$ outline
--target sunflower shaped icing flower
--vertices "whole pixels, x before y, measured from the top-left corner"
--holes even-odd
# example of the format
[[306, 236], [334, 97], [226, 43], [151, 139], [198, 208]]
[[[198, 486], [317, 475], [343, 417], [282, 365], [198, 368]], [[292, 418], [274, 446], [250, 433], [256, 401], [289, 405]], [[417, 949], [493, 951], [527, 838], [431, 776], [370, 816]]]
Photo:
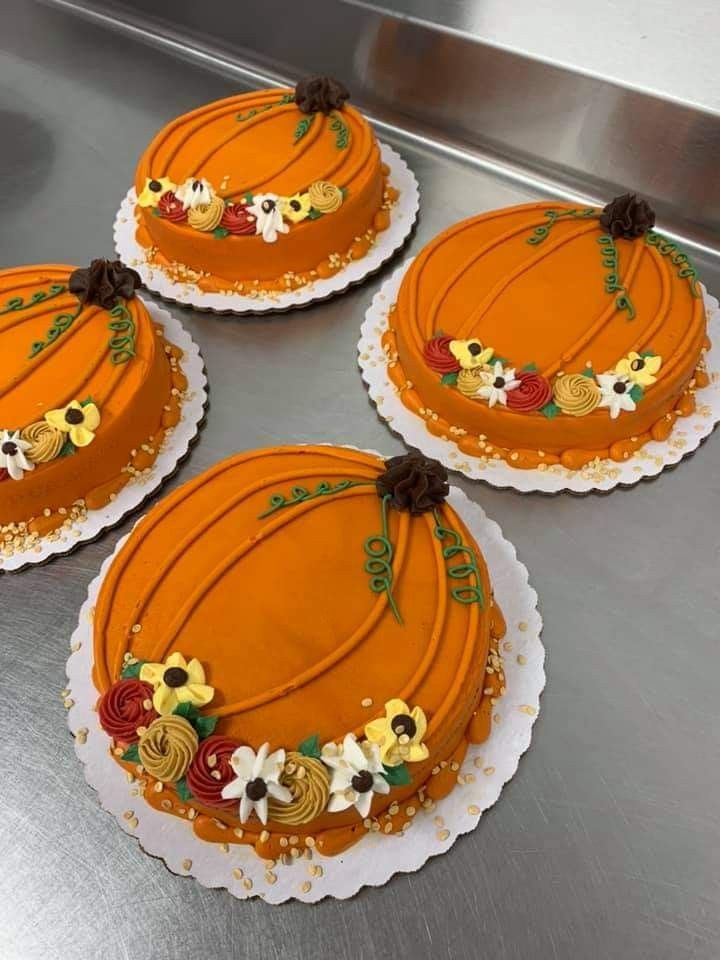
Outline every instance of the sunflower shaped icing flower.
[[418, 705], [410, 709], [406, 703], [399, 699], [392, 699], [385, 704], [385, 716], [371, 721], [365, 727], [365, 735], [368, 740], [378, 746], [382, 763], [387, 766], [397, 766], [405, 762], [417, 762], [427, 759], [429, 754], [427, 746], [422, 742], [427, 729], [427, 720], [424, 712]]
[[494, 350], [490, 347], [485, 347], [481, 341], [477, 339], [470, 339], [468, 340], [452, 340], [449, 344], [450, 353], [455, 357], [462, 369], [473, 369], [481, 367], [487, 364], [493, 356]]
[[312, 205], [309, 193], [296, 193], [295, 195], [285, 198], [280, 198], [280, 205], [282, 214], [284, 218], [294, 223], [298, 223], [307, 218], [310, 212]]
[[69, 435], [70, 441], [77, 447], [87, 447], [95, 438], [95, 433], [100, 423], [100, 413], [95, 403], [89, 401], [82, 404], [77, 401], [73, 401], [65, 407], [49, 411], [45, 415], [45, 421], [51, 426]]
[[291, 791], [279, 782], [285, 766], [285, 752], [282, 748], [269, 754], [269, 743], [265, 742], [256, 752], [248, 745], [239, 746], [232, 755], [230, 763], [237, 777], [222, 789], [221, 795], [224, 800], [240, 799], [239, 816], [241, 822], [245, 823], [253, 811], [264, 825], [267, 821], [269, 797], [284, 804], [290, 803], [294, 799]]
[[140, 680], [148, 683], [154, 688], [153, 705], [158, 714], [165, 716], [172, 714], [179, 704], [186, 703], [196, 707], [201, 707], [210, 703], [214, 695], [214, 689], [205, 683], [205, 672], [198, 659], [191, 659], [188, 663], [183, 655], [177, 651], [169, 655], [164, 663], [155, 663], [147, 662], [142, 665], [140, 671]]
[[656, 382], [658, 372], [662, 364], [662, 357], [648, 353], [639, 354], [633, 351], [626, 357], [619, 361], [615, 369], [615, 373], [630, 379], [641, 386], [649, 386]]
[[378, 746], [366, 741], [359, 744], [353, 734], [347, 734], [341, 745], [330, 743], [324, 746], [322, 752], [322, 761], [333, 771], [329, 788], [330, 796], [327, 808], [328, 812], [338, 812], [353, 806], [364, 820], [369, 816], [374, 793], [387, 794], [391, 789], [383, 774], [383, 767]]
[[157, 207], [161, 197], [166, 193], [176, 191], [176, 184], [168, 177], [160, 178], [147, 178], [144, 185], [143, 189], [138, 197], [138, 204], [142, 207]]

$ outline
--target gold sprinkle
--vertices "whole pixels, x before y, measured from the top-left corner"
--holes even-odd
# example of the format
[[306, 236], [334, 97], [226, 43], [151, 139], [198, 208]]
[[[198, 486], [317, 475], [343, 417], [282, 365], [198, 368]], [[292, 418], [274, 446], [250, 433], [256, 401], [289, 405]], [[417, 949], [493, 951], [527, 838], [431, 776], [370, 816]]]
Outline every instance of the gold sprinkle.
[[495, 771], [495, 767], [493, 766], [488, 766], [483, 769], [483, 773], [488, 776], [494, 775]]
[[139, 823], [138, 819], [137, 817], [133, 817], [129, 820], [129, 824], [133, 830], [137, 828]]
[[405, 811], [407, 816], [411, 818], [416, 815], [416, 808], [411, 805], [407, 807]]
[[304, 881], [300, 888], [302, 893], [307, 893], [312, 889], [312, 885], [310, 881]]
[[250, 890], [251, 890], [253, 886], [253, 881], [249, 878], [245, 878], [243, 881], [243, 885], [245, 889]]
[[373, 704], [373, 699], [369, 697], [365, 697], [361, 702], [361, 706], [365, 708], [370, 708]]
[[134, 635], [140, 632], [142, 628], [141, 624], [137, 623], [136, 623], [132, 626], [131, 631]]
[[517, 661], [519, 665], [525, 665], [527, 662], [527, 658], [523, 654], [519, 654], [517, 657]]
[[232, 872], [233, 876], [236, 880], [241, 880], [244, 875], [243, 869], [239, 868], [234, 868]]
[[229, 853], [230, 848], [228, 843], [224, 841], [221, 845], [221, 850], [225, 853]]
[[390, 834], [393, 830], [393, 826], [392, 822], [387, 822], [389, 823], [386, 823], [383, 829], [385, 834]]
[[261, 843], [266, 843], [270, 838], [270, 834], [267, 830], [263, 830], [260, 834], [259, 839]]
[[274, 885], [277, 880], [277, 875], [270, 870], [266, 870], [264, 877], [265, 881], [270, 885]]
[[449, 830], [445, 829], [438, 831], [436, 835], [438, 840], [442, 842], [448, 839], [450, 835]]
[[233, 831], [234, 835], [240, 839], [244, 836], [244, 830], [241, 828], [234, 828]]
[[475, 758], [473, 762], [475, 767], [480, 768], [483, 766], [483, 761], [484, 763], [483, 757], [479, 756]]
[[126, 810], [123, 814], [123, 818], [128, 821], [132, 819], [135, 813], [131, 810]]
[[299, 837], [296, 835], [291, 835], [289, 838], [289, 843], [293, 846], [297, 846], [299, 843]]
[[190, 859], [186, 859], [182, 861], [182, 866], [185, 871], [189, 871], [192, 867], [192, 860]]
[[81, 744], [85, 744], [87, 740], [88, 732], [88, 728], [84, 727], [77, 730], [76, 737], [77, 741]]
[[305, 843], [308, 848], [314, 848], [316, 844], [315, 838], [311, 836], [307, 836], [305, 839]]
[[436, 826], [440, 827], [444, 826], [445, 821], [443, 817], [439, 815], [435, 817], [433, 821]]
[[163, 790], [163, 785], [162, 781], [156, 781], [153, 787], [153, 790], [158, 793], [161, 793]]
[[471, 815], [475, 816], [481, 813], [480, 808], [476, 805], [472, 804], [467, 807], [467, 812]]
[[522, 621], [518, 623], [518, 629], [522, 632], [526, 632], [529, 628], [528, 622]]
[[522, 705], [517, 709], [521, 712], [530, 716], [535, 716], [537, 713], [537, 709], [530, 705]]

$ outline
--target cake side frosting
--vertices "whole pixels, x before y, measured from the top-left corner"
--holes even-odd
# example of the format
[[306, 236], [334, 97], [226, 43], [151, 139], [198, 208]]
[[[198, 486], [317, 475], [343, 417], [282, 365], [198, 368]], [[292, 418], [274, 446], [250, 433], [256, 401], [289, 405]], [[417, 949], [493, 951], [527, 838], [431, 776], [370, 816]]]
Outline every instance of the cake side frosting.
[[172, 274], [210, 290], [249, 288], [284, 289], [297, 287], [318, 276], [330, 276], [348, 259], [360, 259], [370, 248], [377, 232], [388, 226], [390, 207], [398, 195], [386, 182], [387, 169], [381, 162], [378, 144], [366, 119], [341, 99], [298, 98], [297, 90], [281, 88], [253, 92], [210, 103], [174, 120], [158, 133], [139, 161], [135, 178], [139, 242], [149, 251], [150, 258]]
[[[212, 689], [212, 699], [198, 709], [209, 717], [223, 763], [218, 771], [225, 787], [228, 743], [257, 752], [267, 743], [270, 757], [284, 750], [284, 778], [292, 788], [298, 766], [307, 766], [303, 809], [271, 800], [266, 824], [255, 814], [246, 817], [212, 790], [213, 769], [202, 756], [202, 737], [182, 787], [141, 770], [145, 799], [169, 812], [192, 810], [193, 829], [209, 841], [253, 843], [263, 856], [279, 856], [293, 835], [327, 853], [339, 852], [383, 820], [394, 833], [408, 821], [398, 805], [419, 809], [452, 788], [468, 739], [479, 742], [489, 735], [491, 700], [504, 692], [497, 642], [505, 631], [482, 556], [459, 517], [442, 499], [416, 514], [392, 506], [391, 494], [377, 494], [383, 463], [366, 454], [321, 447], [274, 448], [234, 457], [177, 491], [140, 523], [110, 569], [100, 593], [95, 616], [94, 681], [104, 699], [131, 677], [135, 683], [156, 679], [157, 664], [195, 661], [202, 666], [202, 684]], [[368, 797], [331, 789], [353, 748], [348, 738], [365, 751], [376, 781]], [[142, 760], [144, 723], [138, 753], [116, 741], [116, 749], [134, 771]], [[392, 482], [403, 491], [415, 481], [405, 476]], [[218, 761], [212, 740], [208, 755]]]
[[426, 419], [429, 431], [453, 439], [464, 452], [481, 457], [501, 457], [522, 468], [557, 462], [574, 469], [597, 456], [623, 460], [647, 440], [667, 437], [676, 416], [692, 410], [692, 389], [703, 382], [702, 355], [707, 345], [704, 306], [697, 276], [687, 255], [641, 220], [636, 232], [606, 232], [603, 210], [537, 203], [495, 211], [467, 220], [444, 231], [422, 251], [406, 273], [383, 340], [389, 360], [389, 372], [406, 405]]
[[105, 275], [104, 304], [74, 285], [86, 283], [88, 272], [60, 264], [12, 268], [0, 272], [0, 350], [3, 360], [0, 376], [0, 426], [4, 440], [0, 490], [0, 525], [22, 524], [27, 533], [43, 534], [61, 524], [72, 506], [93, 509], [103, 505], [136, 473], [149, 468], [167, 429], [179, 419], [179, 398], [187, 383], [178, 365], [182, 352], [166, 343], [141, 301], [134, 296], [134, 280], [127, 286], [132, 271], [117, 273], [126, 283], [115, 290]]

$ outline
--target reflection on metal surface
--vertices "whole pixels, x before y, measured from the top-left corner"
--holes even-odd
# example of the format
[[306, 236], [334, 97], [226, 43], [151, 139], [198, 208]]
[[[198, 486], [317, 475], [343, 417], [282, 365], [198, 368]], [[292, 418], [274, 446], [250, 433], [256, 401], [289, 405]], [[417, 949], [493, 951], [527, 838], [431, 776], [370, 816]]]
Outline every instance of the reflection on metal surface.
[[716, 174], [720, 145], [720, 119], [711, 113], [477, 42], [459, 32], [447, 33], [368, 9], [321, 0], [295, 6], [284, 0], [252, 0], [229, 10], [224, 0], [207, 0], [203, 5], [156, 0], [148, 18], [145, 0], [129, 0], [111, 5], [103, 0], [45, 0], [53, 4], [111, 26], [248, 84], [277, 83], [317, 69], [339, 75], [380, 127], [519, 183], [532, 191], [582, 202], [600, 202], [627, 189], [637, 189], [651, 200], [662, 228], [706, 253], [720, 253], [720, 179]]

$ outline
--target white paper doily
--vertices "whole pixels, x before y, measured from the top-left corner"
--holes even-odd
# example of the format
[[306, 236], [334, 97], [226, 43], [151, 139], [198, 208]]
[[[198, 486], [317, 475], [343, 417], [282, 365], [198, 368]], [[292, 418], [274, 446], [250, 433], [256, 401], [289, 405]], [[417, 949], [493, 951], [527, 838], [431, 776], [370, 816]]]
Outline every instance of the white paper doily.
[[119, 524], [126, 515], [136, 509], [157, 490], [168, 477], [173, 474], [180, 462], [188, 453], [203, 418], [207, 401], [207, 384], [203, 360], [198, 347], [180, 322], [165, 309], [143, 298], [144, 303], [154, 323], [163, 327], [166, 339], [184, 352], [180, 365], [188, 383], [178, 424], [167, 433], [159, 453], [148, 474], [136, 479], [131, 479], [118, 493], [116, 498], [100, 509], [88, 510], [86, 517], [70, 527], [59, 530], [57, 538], [42, 537], [32, 549], [17, 552], [8, 557], [0, 555], [0, 571], [17, 571], [29, 565], [42, 563], [55, 556], [69, 553], [82, 543], [93, 540], [106, 530]]
[[388, 311], [396, 301], [402, 279], [413, 258], [409, 258], [398, 268], [375, 295], [366, 313], [358, 346], [358, 360], [362, 375], [379, 415], [407, 444], [440, 461], [449, 469], [500, 488], [511, 487], [522, 493], [539, 492], [553, 494], [565, 491], [578, 494], [611, 490], [618, 486], [630, 486], [643, 479], [655, 477], [665, 468], [693, 453], [710, 434], [720, 419], [720, 311], [717, 300], [701, 285], [707, 313], [709, 335], [714, 342], [706, 357], [709, 385], [696, 391], [697, 409], [691, 416], [678, 418], [667, 441], [650, 441], [626, 461], [619, 463], [609, 459], [576, 471], [557, 465], [550, 466], [546, 470], [514, 468], [502, 460], [481, 461], [462, 452], [453, 441], [432, 435], [427, 429], [424, 420], [405, 407], [387, 372], [387, 360], [380, 340], [388, 327]]
[[[494, 593], [507, 621], [507, 633], [500, 647], [505, 662], [506, 692], [495, 707], [496, 718], [489, 738], [483, 745], [470, 745], [459, 775], [469, 777], [429, 811], [420, 808], [405, 834], [389, 836], [369, 832], [356, 845], [337, 857], [314, 856], [275, 866], [269, 882], [265, 863], [248, 846], [230, 844], [228, 853], [219, 845], [197, 839], [190, 822], [149, 807], [109, 752], [110, 740], [99, 726], [94, 708], [98, 695], [91, 678], [92, 658], [92, 613], [99, 589], [115, 555], [106, 559], [99, 575], [90, 585], [71, 644], [72, 651], [67, 665], [68, 689], [65, 693], [69, 725], [88, 784], [96, 790], [101, 804], [148, 854], [162, 858], [173, 873], [195, 877], [203, 886], [227, 888], [237, 898], [260, 896], [273, 904], [295, 899], [313, 903], [325, 897], [349, 898], [365, 886], [383, 886], [395, 873], [416, 871], [431, 857], [447, 851], [459, 836], [477, 827], [482, 812], [498, 800], [502, 787], [515, 774], [521, 756], [529, 746], [545, 680], [544, 650], [540, 637], [542, 622], [537, 607], [537, 595], [528, 582], [527, 569], [517, 558], [513, 545], [503, 538], [500, 527], [458, 489], [452, 486], [448, 502], [456, 509], [481, 548], [491, 576]], [[115, 548], [118, 553], [125, 538]]]
[[211, 293], [202, 291], [193, 284], [172, 281], [160, 267], [148, 263], [145, 250], [136, 240], [136, 222], [134, 214], [136, 199], [135, 187], [129, 190], [117, 214], [114, 226], [115, 247], [121, 259], [139, 273], [145, 286], [166, 300], [192, 306], [199, 310], [221, 313], [256, 314], [285, 311], [336, 295], [359, 283], [371, 274], [376, 272], [402, 247], [412, 230], [419, 208], [419, 190], [416, 178], [400, 155], [387, 145], [380, 142], [381, 159], [391, 169], [387, 181], [400, 192], [399, 199], [392, 209], [390, 227], [377, 234], [376, 242], [364, 258], [352, 262], [328, 279], [319, 279], [294, 291], [284, 292], [270, 292], [264, 297], [248, 297], [241, 294]]

